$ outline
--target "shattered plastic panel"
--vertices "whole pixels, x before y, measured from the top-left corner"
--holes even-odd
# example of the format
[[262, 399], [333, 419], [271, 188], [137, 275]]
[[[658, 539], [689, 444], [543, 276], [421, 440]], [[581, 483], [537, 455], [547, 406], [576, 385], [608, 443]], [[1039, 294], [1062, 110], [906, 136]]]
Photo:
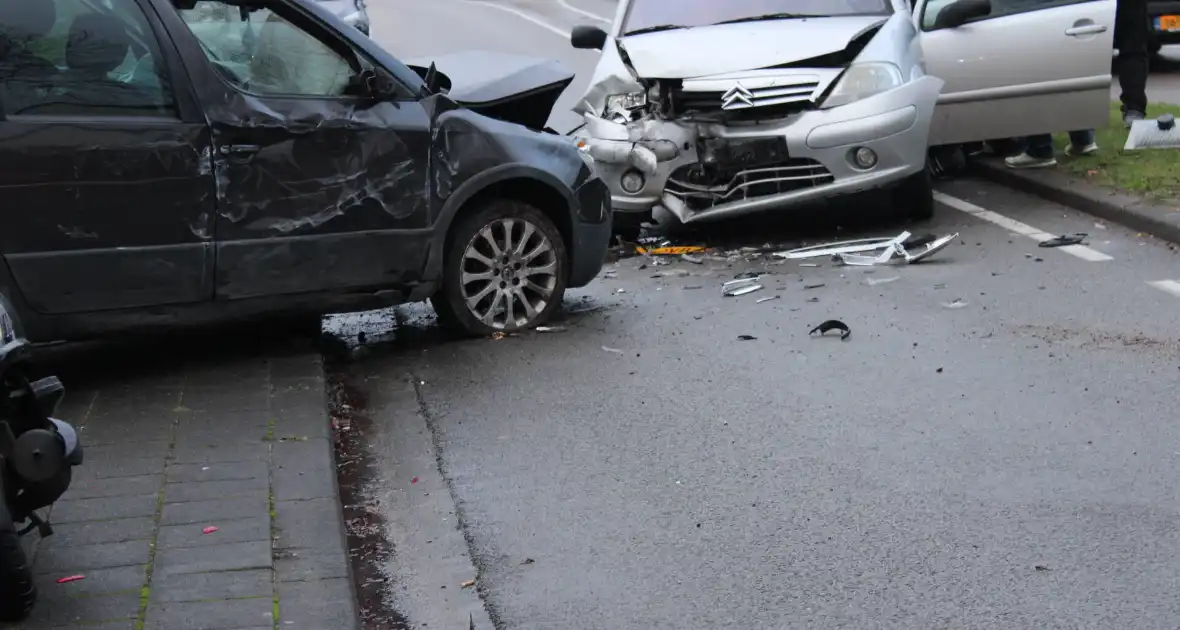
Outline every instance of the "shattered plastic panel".
[[211, 298], [215, 204], [209, 137], [205, 126], [166, 118], [148, 119], [107, 118], [96, 122], [55, 117], [0, 120], [0, 248], [29, 306], [39, 312], [51, 314], [194, 302]]

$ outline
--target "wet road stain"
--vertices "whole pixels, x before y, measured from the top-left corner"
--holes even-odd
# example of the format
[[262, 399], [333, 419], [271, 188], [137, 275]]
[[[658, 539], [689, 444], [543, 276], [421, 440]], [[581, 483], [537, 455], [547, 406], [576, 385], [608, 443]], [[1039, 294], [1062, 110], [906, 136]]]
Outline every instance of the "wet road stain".
[[393, 559], [394, 550], [386, 535], [386, 524], [370, 484], [377, 478], [376, 463], [365, 443], [371, 427], [371, 420], [368, 414], [368, 393], [361, 386], [351, 364], [349, 348], [336, 338], [325, 335], [324, 365], [333, 440], [348, 550], [348, 557], [354, 579], [361, 622], [363, 630], [410, 630], [408, 620], [388, 604], [390, 585], [383, 568]]

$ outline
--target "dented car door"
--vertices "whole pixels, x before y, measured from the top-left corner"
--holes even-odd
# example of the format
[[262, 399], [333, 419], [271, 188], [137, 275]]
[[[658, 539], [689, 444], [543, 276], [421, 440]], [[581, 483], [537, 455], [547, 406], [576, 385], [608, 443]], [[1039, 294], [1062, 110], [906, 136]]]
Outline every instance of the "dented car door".
[[364, 55], [312, 15], [290, 2], [251, 2], [248, 9], [222, 0], [201, 0], [190, 7], [178, 2], [180, 26], [189, 32], [176, 37], [203, 95], [213, 134], [215, 169], [218, 185], [216, 297], [221, 300], [355, 288], [384, 287], [412, 282], [424, 265], [429, 239], [427, 172], [431, 120], [410, 89], [392, 81], [390, 98], [375, 99], [367, 93], [377, 75]]
[[47, 0], [33, 3], [0, 2], [0, 38], [12, 46], [0, 60], [0, 248], [25, 302], [36, 312], [53, 315], [201, 302], [212, 298], [214, 183], [211, 169], [209, 132], [183, 69], [168, 45], [161, 46], [154, 13], [136, 0]]
[[[927, 71], [945, 82], [932, 122], [930, 142], [937, 145], [1100, 127], [1109, 119], [1112, 48], [1116, 0], [991, 0], [988, 8], [986, 0], [917, 0], [915, 14]], [[968, 15], [981, 6], [983, 15], [963, 21], [954, 17]]]

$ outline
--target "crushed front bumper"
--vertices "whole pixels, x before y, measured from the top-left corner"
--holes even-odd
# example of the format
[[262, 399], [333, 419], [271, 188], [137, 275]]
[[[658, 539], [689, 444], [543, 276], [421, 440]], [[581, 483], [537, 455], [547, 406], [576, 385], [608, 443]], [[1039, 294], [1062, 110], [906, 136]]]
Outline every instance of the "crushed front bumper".
[[[900, 87], [848, 105], [825, 110], [810, 110], [778, 120], [739, 125], [647, 118], [628, 123], [617, 123], [587, 114], [585, 126], [574, 134], [583, 150], [593, 158], [599, 175], [609, 185], [615, 212], [644, 212], [661, 204], [685, 222], [722, 218], [771, 209], [779, 209], [893, 185], [925, 168], [929, 129], [942, 80], [926, 75]], [[684, 179], [704, 164], [721, 168], [721, 180], [704, 186]], [[859, 166], [854, 157], [861, 148], [871, 150], [876, 162], [870, 167]], [[769, 159], [763, 147], [753, 149], [759, 141], [772, 141], [780, 150], [771, 149]], [[624, 189], [624, 179], [632, 190]]]

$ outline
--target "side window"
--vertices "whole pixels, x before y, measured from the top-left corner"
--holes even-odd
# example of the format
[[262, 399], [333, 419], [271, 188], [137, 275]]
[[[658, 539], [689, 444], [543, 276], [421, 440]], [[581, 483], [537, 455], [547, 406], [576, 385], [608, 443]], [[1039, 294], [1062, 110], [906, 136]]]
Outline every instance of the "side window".
[[260, 95], [281, 96], [340, 97], [348, 95], [359, 70], [352, 65], [356, 62], [342, 54], [320, 39], [270, 9], [235, 6], [222, 0], [199, 0], [192, 9], [179, 10], [182, 17], [200, 43], [207, 57], [227, 81], [244, 91]]
[[134, 0], [0, 0], [0, 99], [7, 115], [68, 116], [175, 116], [174, 98], [157, 39], [141, 9]]

